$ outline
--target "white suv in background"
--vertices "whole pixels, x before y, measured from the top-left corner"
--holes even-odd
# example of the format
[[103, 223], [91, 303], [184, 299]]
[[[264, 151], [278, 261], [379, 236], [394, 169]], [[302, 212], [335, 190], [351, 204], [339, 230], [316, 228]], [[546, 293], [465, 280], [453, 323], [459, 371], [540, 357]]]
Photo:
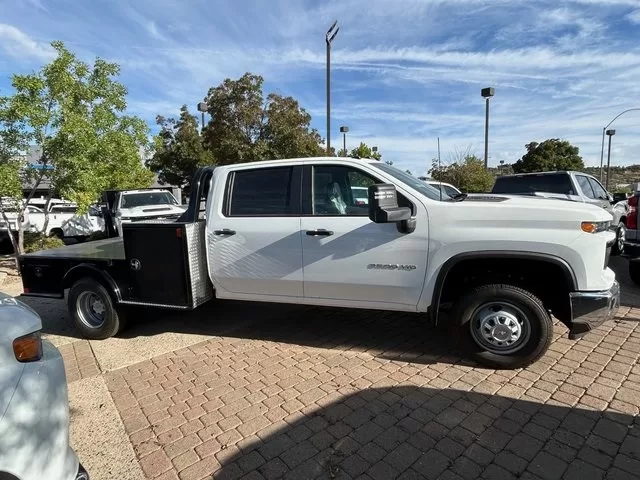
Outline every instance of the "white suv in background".
[[462, 193], [459, 189], [454, 186], [450, 184], [445, 182], [441, 182], [427, 177], [419, 177], [419, 179], [432, 186], [438, 189], [445, 195], [452, 198]]

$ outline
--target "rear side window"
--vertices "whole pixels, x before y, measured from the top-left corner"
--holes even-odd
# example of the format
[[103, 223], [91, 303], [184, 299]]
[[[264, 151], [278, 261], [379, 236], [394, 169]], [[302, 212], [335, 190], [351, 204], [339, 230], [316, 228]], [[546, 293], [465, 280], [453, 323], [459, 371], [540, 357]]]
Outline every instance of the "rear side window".
[[230, 194], [227, 208], [228, 216], [275, 216], [295, 214], [291, 199], [292, 167], [276, 167], [251, 170], [242, 170], [234, 172], [230, 181]]
[[497, 179], [491, 193], [510, 194], [531, 194], [536, 192], [540, 192], [571, 195], [575, 195], [569, 176], [564, 174], [556, 175], [536, 175], [514, 176], [501, 177]]

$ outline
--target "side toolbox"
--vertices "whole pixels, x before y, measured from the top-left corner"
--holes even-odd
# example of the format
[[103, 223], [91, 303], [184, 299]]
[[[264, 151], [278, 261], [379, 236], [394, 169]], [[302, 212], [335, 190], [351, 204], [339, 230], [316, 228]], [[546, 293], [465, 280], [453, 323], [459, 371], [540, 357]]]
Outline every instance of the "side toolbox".
[[129, 287], [121, 302], [126, 304], [154, 306], [168, 308], [191, 309], [195, 308], [213, 297], [213, 289], [209, 279], [206, 261], [205, 222], [143, 221], [123, 224], [123, 237], [125, 257], [129, 268]]

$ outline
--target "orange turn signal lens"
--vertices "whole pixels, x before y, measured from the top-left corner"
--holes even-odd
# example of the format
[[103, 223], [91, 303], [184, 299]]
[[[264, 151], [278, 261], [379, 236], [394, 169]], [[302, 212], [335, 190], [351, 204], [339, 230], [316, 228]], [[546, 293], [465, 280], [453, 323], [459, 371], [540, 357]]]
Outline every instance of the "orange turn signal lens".
[[596, 233], [608, 230], [610, 228], [611, 222], [607, 221], [600, 222], [581, 222], [581, 228], [583, 232], [590, 233]]
[[31, 362], [40, 360], [43, 355], [43, 349], [41, 336], [40, 332], [36, 332], [17, 338], [13, 342], [13, 348], [16, 359], [20, 362]]

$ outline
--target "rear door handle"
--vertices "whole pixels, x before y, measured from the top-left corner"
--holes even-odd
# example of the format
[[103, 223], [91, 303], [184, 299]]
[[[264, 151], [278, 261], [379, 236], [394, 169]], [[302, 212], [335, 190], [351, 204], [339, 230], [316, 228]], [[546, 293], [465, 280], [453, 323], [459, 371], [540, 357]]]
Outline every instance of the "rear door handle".
[[236, 231], [228, 229], [224, 228], [226, 229], [219, 230], [215, 230], [214, 233], [216, 235], [224, 235], [228, 236], [235, 235], [236, 233]]
[[330, 236], [335, 232], [327, 230], [323, 229], [318, 229], [316, 230], [312, 230], [306, 231], [306, 235], [311, 236]]

